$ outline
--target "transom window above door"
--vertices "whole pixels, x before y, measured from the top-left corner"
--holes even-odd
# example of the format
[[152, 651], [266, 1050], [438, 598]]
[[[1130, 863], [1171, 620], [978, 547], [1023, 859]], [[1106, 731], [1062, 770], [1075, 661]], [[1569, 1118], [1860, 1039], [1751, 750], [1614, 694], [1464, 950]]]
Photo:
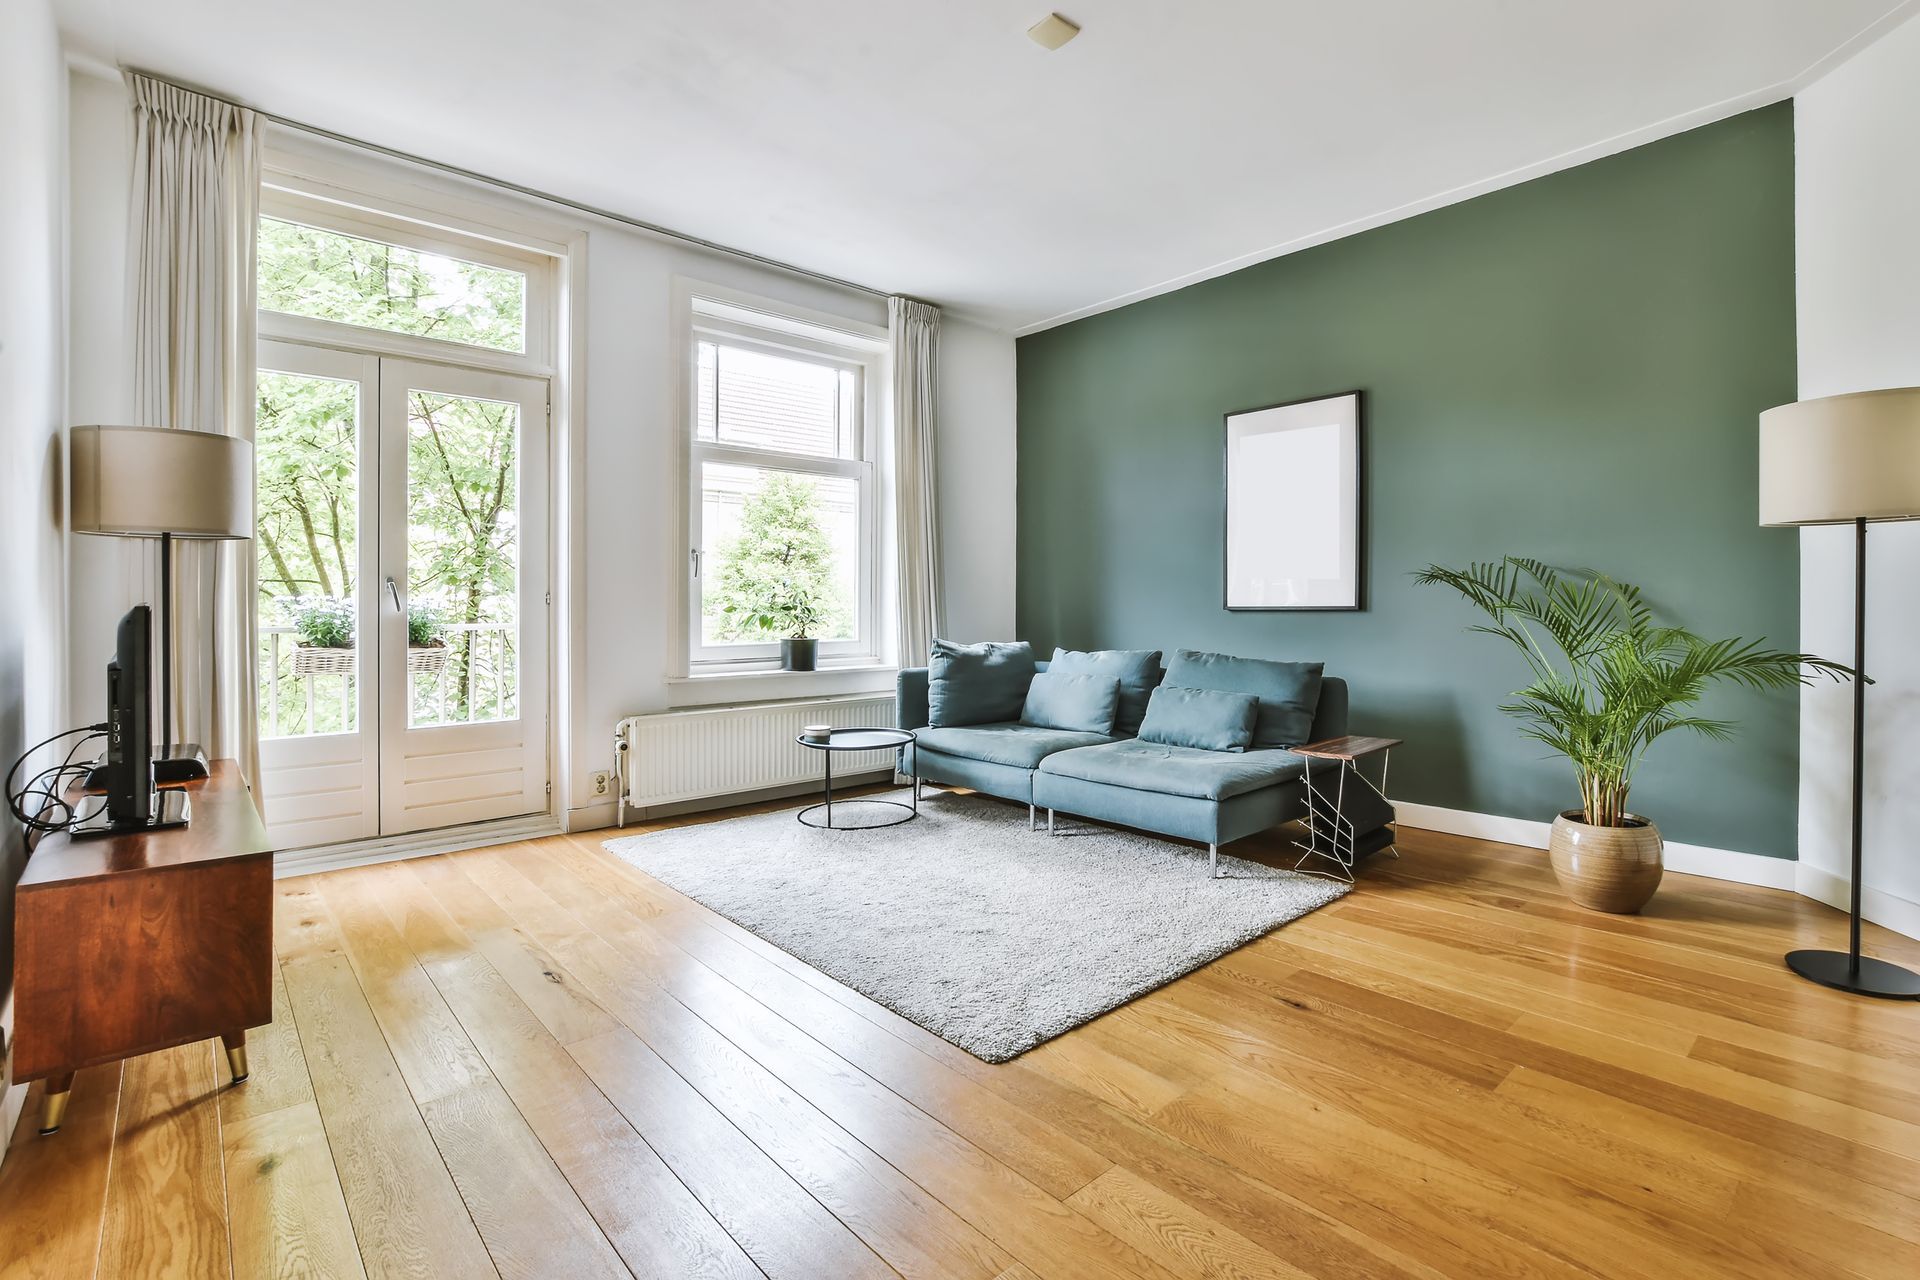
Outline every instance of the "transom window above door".
[[543, 372], [551, 350], [552, 263], [511, 246], [338, 204], [298, 191], [269, 187], [264, 190], [256, 243], [257, 301], [264, 328], [285, 339], [376, 346], [402, 354]]
[[782, 638], [803, 633], [818, 641], [822, 658], [843, 664], [877, 660], [876, 615], [878, 502], [872, 400], [883, 342], [694, 297], [688, 349], [689, 523], [688, 668], [694, 674], [774, 665]]

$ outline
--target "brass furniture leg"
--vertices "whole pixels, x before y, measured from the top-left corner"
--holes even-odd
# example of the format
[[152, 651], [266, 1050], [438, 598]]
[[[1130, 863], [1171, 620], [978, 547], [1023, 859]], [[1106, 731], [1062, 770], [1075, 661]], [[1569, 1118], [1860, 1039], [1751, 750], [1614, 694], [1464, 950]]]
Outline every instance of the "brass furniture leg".
[[42, 1121], [39, 1131], [40, 1136], [49, 1136], [57, 1132], [61, 1126], [69, 1099], [74, 1075], [70, 1072], [48, 1078], [44, 1095]]
[[231, 1071], [231, 1083], [236, 1084], [244, 1082], [249, 1077], [249, 1071], [245, 1035], [245, 1030], [225, 1034], [221, 1036]]

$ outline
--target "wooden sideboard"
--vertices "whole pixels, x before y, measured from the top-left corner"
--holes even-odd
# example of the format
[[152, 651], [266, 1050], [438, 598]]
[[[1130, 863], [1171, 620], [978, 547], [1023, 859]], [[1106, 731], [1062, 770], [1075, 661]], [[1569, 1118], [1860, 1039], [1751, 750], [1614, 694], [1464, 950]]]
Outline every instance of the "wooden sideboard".
[[95, 837], [49, 836], [33, 851], [18, 886], [15, 907], [15, 1080], [48, 1079], [41, 1134], [59, 1129], [75, 1070], [217, 1036], [223, 1039], [235, 1083], [247, 1078], [245, 1031], [272, 1022], [272, 852], [259, 811], [233, 760], [214, 761], [208, 778], [186, 785], [192, 800], [189, 826]]

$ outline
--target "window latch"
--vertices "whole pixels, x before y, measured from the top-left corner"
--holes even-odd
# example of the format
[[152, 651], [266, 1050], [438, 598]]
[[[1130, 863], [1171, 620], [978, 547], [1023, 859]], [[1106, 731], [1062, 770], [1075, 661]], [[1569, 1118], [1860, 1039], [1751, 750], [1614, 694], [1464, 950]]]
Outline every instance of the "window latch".
[[690, 552], [692, 576], [696, 579], [700, 579], [701, 573], [702, 551], [698, 548], [693, 548]]

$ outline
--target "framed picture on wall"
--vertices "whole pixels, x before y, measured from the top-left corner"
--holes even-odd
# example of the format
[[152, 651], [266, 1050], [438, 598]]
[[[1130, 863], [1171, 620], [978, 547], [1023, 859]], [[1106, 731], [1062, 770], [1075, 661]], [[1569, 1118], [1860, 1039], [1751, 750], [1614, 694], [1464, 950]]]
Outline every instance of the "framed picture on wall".
[[1249, 409], [1225, 415], [1225, 533], [1224, 604], [1228, 610], [1357, 610], [1364, 607], [1362, 476], [1362, 392], [1357, 392]]

